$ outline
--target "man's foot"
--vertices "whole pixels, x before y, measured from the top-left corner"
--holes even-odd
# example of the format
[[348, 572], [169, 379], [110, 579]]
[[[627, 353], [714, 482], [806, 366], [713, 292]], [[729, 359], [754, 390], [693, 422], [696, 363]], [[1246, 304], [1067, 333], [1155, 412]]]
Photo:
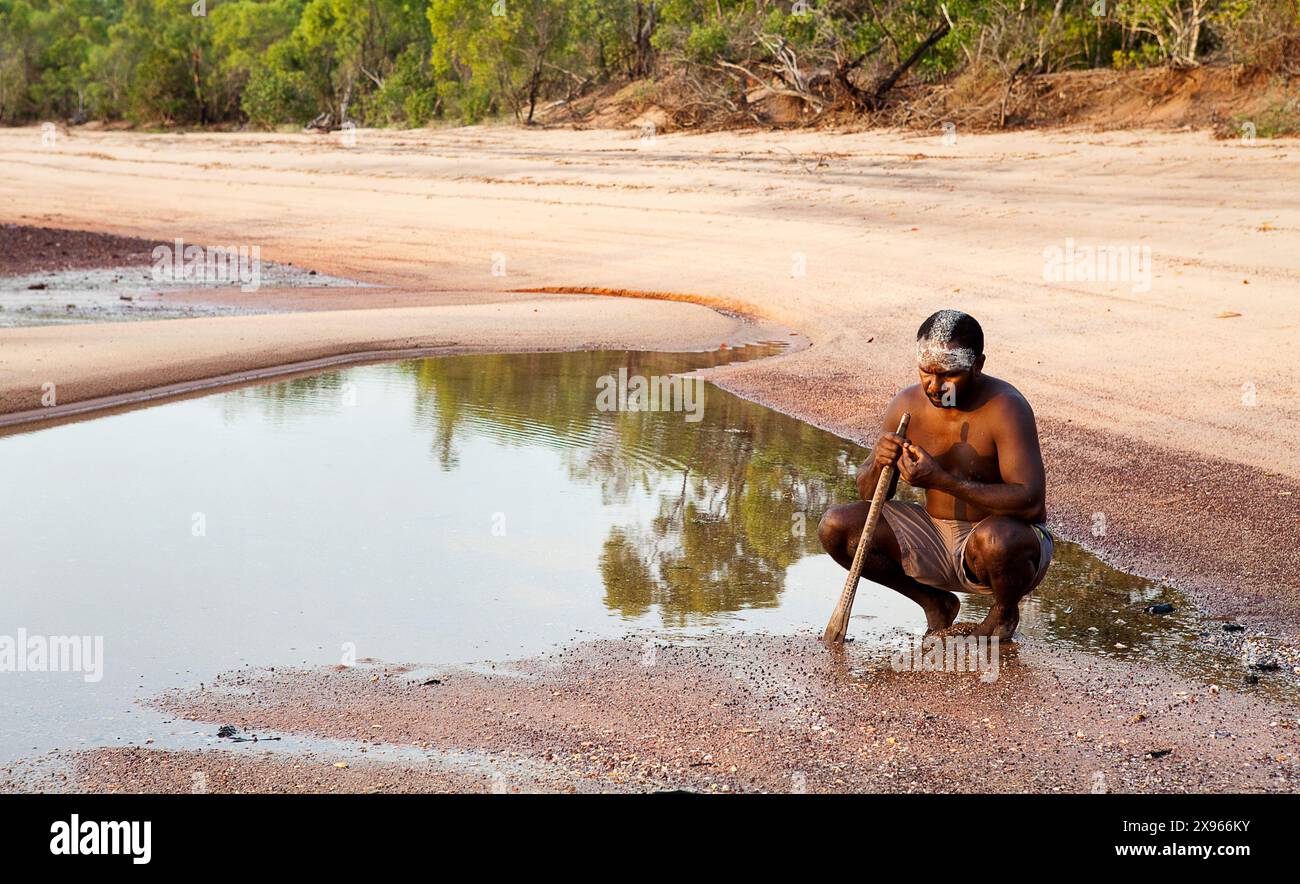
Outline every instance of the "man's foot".
[[1018, 603], [1005, 607], [995, 604], [990, 609], [984, 620], [972, 631], [975, 636], [995, 637], [1000, 641], [1010, 640], [1014, 634], [1019, 622], [1020, 616]]
[[957, 616], [961, 605], [960, 599], [953, 593], [945, 591], [939, 591], [932, 596], [921, 602], [927, 618], [927, 635], [950, 628]]

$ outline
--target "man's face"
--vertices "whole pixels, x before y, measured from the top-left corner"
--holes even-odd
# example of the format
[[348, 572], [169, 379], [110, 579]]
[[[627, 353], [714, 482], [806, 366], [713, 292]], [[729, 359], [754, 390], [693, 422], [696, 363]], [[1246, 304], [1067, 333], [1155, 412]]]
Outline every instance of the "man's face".
[[927, 343], [918, 347], [918, 367], [921, 386], [928, 400], [937, 408], [953, 408], [963, 401], [976, 380], [983, 361], [982, 355], [973, 359], [969, 351], [943, 344]]

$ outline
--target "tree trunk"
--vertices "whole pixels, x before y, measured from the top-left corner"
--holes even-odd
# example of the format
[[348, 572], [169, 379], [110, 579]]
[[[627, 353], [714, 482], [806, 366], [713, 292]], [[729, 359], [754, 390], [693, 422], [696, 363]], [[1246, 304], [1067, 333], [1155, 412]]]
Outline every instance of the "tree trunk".
[[1047, 46], [1059, 20], [1065, 0], [1056, 0], [1052, 15], [1047, 27], [1040, 38], [1034, 73], [1042, 73], [1044, 69]]
[[199, 114], [199, 124], [204, 125], [208, 122], [207, 113], [202, 87], [201, 76], [201, 50], [197, 47], [191, 47], [191, 69], [195, 96]]
[[339, 111], [338, 124], [341, 125], [347, 121], [348, 108], [350, 103], [353, 85], [353, 79], [349, 77], [346, 84]]
[[534, 114], [540, 88], [542, 69], [540, 54], [538, 60], [535, 65], [530, 79], [528, 113], [527, 111], [526, 125], [533, 125]]
[[653, 52], [651, 41], [657, 21], [657, 2], [652, 0], [648, 3], [637, 2], [634, 26], [634, 52], [632, 77], [643, 77], [651, 73]]

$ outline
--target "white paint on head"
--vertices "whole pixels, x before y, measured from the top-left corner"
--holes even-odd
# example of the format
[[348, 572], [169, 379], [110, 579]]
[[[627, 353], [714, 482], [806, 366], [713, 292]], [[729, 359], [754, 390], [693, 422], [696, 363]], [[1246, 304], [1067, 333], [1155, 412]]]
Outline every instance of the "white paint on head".
[[970, 370], [978, 357], [970, 348], [947, 345], [931, 341], [918, 341], [917, 348], [918, 365], [922, 367], [938, 367], [945, 372]]
[[953, 309], [938, 311], [936, 318], [927, 335], [917, 340], [917, 355], [918, 365], [922, 367], [938, 366], [943, 371], [965, 371], [973, 367], [979, 355], [967, 347], [954, 346], [953, 340], [956, 324], [967, 315]]

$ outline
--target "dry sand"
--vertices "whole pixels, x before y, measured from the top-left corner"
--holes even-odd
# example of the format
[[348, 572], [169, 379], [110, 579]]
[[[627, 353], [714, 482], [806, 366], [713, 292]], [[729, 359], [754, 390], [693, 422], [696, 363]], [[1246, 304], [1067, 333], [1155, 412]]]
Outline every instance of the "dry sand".
[[[626, 133], [471, 128], [433, 132], [361, 132], [351, 148], [331, 137], [243, 134], [147, 135], [76, 130], [45, 147], [37, 129], [0, 129], [0, 221], [223, 245], [261, 245], [263, 257], [388, 287], [294, 295], [289, 307], [309, 312], [92, 327], [0, 330], [0, 412], [34, 409], [43, 381], [54, 380], [65, 403], [305, 360], [417, 348], [488, 350], [594, 346], [699, 348], [744, 334], [732, 318], [677, 302], [512, 293], [544, 288], [657, 292], [743, 310], [803, 333], [812, 346], [780, 358], [715, 370], [714, 379], [728, 388], [858, 440], [871, 439], [887, 396], [912, 379], [911, 340], [919, 320], [938, 307], [957, 306], [981, 318], [988, 338], [988, 371], [1018, 385], [1036, 408], [1049, 470], [1049, 509], [1054, 527], [1120, 566], [1188, 588], [1209, 613], [1240, 618], [1293, 639], [1300, 624], [1300, 449], [1300, 392], [1291, 381], [1300, 308], [1300, 141], [1219, 142], [1202, 133], [1026, 132], [941, 139], [894, 133], [730, 133], [640, 140]], [[1149, 292], [1129, 282], [1045, 282], [1044, 250], [1069, 239], [1081, 245], [1150, 246], [1153, 270]], [[1116, 684], [1150, 676], [1126, 670]]]

